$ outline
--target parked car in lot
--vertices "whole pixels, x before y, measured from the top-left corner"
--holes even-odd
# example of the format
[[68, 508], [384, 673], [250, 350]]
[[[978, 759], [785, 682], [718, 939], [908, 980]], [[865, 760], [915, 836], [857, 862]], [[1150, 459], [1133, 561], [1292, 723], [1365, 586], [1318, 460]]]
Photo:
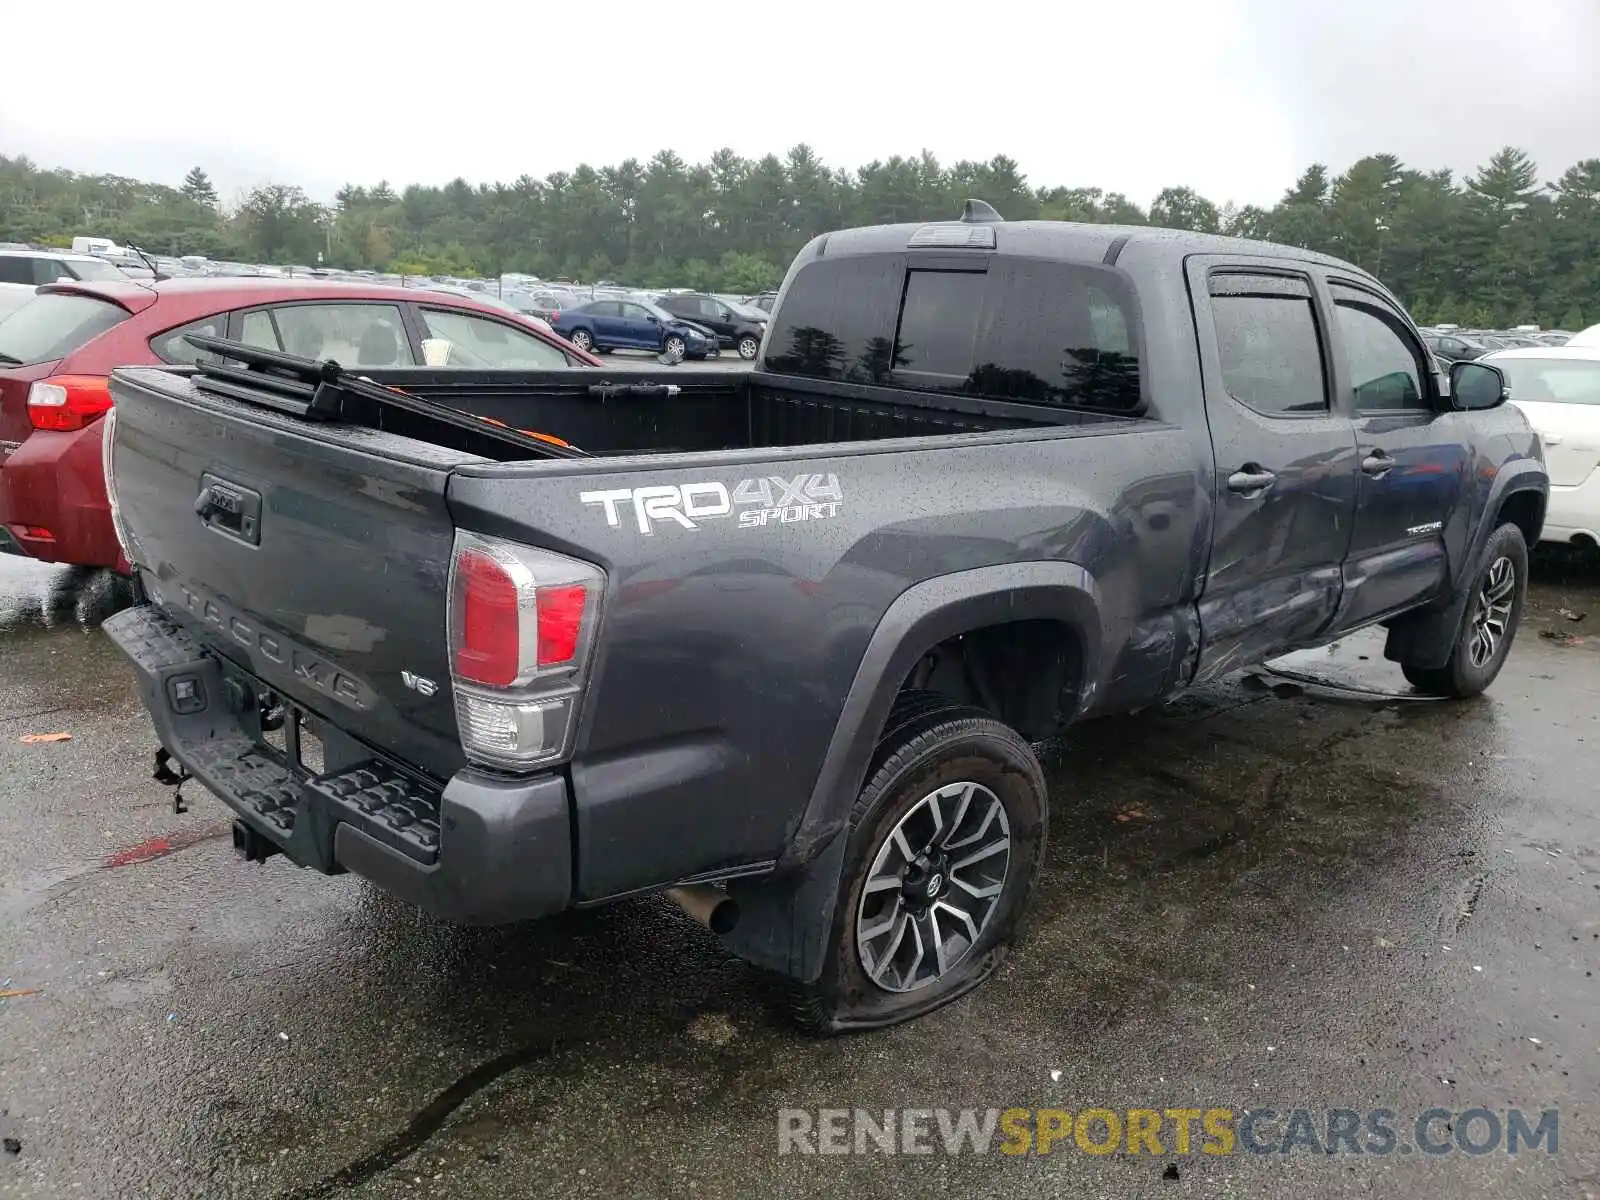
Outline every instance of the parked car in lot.
[[38, 286], [65, 280], [84, 280], [123, 281], [130, 277], [112, 264], [92, 255], [41, 250], [22, 249], [18, 250], [0, 250], [0, 318], [31, 299]]
[[[1361, 268], [1304, 250], [1161, 230], [1000, 220], [972, 203], [963, 221], [846, 230], [814, 239], [793, 262], [755, 369], [574, 386], [572, 373], [428, 383], [404, 400], [354, 381], [268, 391], [150, 370], [117, 371], [107, 453], [123, 538], [144, 601], [103, 626], [131, 662], [162, 747], [232, 809], [240, 852], [358, 876], [453, 919], [496, 924], [658, 890], [707, 923], [733, 952], [788, 979], [795, 1019], [820, 1032], [893, 1024], [957, 998], [993, 973], [1027, 904], [1044, 852], [1050, 797], [1032, 743], [1081, 718], [1138, 709], [1245, 666], [1373, 624], [1387, 627], [1386, 653], [1422, 693], [1470, 697], [1493, 683], [1515, 635], [1548, 489], [1537, 439], [1492, 364], [1456, 363], [1444, 388], [1417, 330], [1391, 293]], [[577, 449], [439, 417], [442, 407], [500, 420], [526, 412]], [[408, 421], [401, 439], [378, 415]]]
[[100, 470], [100, 419], [112, 402], [106, 385], [112, 368], [126, 365], [195, 364], [200, 354], [183, 339], [191, 332], [231, 337], [248, 344], [363, 367], [420, 365], [423, 339], [433, 340], [450, 368], [548, 368], [599, 364], [597, 360], [519, 315], [494, 308], [480, 300], [365, 285], [264, 279], [194, 278], [139, 285], [119, 275], [118, 280], [46, 286], [0, 322], [0, 549], [52, 562], [112, 567], [120, 563]]
[[1487, 353], [1490, 348], [1478, 340], [1454, 333], [1430, 333], [1424, 330], [1423, 337], [1430, 350], [1438, 357], [1450, 362], [1475, 360]]
[[697, 293], [674, 293], [661, 296], [658, 301], [660, 307], [676, 316], [709, 330], [716, 336], [720, 348], [736, 351], [741, 359], [752, 360], [757, 356], [769, 316], [764, 312], [757, 318], [714, 296]]
[[1525, 413], [1541, 439], [1550, 479], [1549, 502], [1542, 535], [1544, 541], [1577, 544], [1590, 549], [1600, 548], [1600, 433], [1600, 347], [1547, 347], [1501, 350], [1481, 360], [1498, 368], [1506, 378], [1511, 403]]
[[702, 359], [718, 350], [717, 340], [713, 334], [641, 297], [626, 299], [600, 299], [559, 312], [551, 324], [554, 331], [582, 349], [603, 352], [621, 349], [639, 349], [655, 351], [676, 358]]

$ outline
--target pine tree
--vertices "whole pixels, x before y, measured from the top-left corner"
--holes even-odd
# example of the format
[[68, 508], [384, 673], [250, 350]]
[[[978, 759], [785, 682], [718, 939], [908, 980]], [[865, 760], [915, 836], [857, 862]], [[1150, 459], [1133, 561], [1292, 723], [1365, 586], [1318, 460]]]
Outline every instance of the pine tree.
[[216, 191], [207, 174], [201, 167], [197, 166], [188, 172], [179, 191], [188, 199], [212, 208], [216, 207], [218, 199]]

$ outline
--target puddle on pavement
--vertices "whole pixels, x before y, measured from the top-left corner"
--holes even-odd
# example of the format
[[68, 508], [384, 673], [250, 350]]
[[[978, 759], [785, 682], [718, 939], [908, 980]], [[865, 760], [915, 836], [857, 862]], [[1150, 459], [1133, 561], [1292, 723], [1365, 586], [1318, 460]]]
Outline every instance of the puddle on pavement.
[[131, 587], [127, 580], [104, 568], [60, 567], [0, 556], [0, 632], [67, 627], [93, 628], [133, 602]]

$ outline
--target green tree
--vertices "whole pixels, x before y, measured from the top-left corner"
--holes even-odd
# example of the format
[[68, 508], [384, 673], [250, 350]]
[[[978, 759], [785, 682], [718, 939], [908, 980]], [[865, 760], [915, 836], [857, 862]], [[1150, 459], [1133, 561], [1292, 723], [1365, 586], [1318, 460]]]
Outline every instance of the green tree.
[[217, 193], [206, 172], [197, 165], [187, 173], [179, 191], [188, 199], [209, 208], [216, 208], [218, 201]]

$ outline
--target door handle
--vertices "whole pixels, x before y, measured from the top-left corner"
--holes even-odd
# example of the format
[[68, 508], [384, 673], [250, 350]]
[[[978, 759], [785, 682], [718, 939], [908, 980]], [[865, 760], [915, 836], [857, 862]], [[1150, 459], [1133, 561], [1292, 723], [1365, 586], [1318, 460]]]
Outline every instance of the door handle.
[[1361, 461], [1361, 468], [1362, 472], [1374, 478], [1382, 478], [1395, 464], [1395, 460], [1382, 450], [1373, 450]]
[[1263, 492], [1275, 482], [1277, 475], [1255, 463], [1248, 463], [1228, 477], [1227, 486], [1230, 491], [1249, 497]]

